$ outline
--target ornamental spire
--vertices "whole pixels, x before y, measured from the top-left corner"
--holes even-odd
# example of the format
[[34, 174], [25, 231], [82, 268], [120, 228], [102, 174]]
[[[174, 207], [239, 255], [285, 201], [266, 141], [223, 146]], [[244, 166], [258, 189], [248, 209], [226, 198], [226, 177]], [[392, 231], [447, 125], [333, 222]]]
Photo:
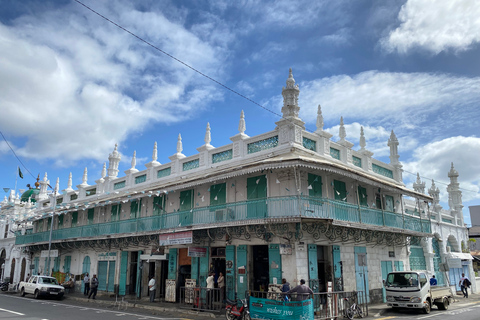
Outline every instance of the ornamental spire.
[[323, 131], [324, 121], [321, 109], [321, 105], [319, 103], [317, 111], [316, 132], [318, 133], [322, 131]]
[[244, 133], [246, 130], [246, 126], [244, 116], [244, 112], [242, 109], [240, 118], [239, 123], [238, 130], [240, 134], [244, 134]]
[[282, 110], [283, 118], [290, 118], [292, 117], [297, 118], [299, 113], [298, 98], [300, 91], [298, 85], [295, 84], [295, 80], [293, 77], [292, 69], [290, 67], [289, 72], [289, 76], [286, 82], [286, 87], [282, 87], [282, 93], [284, 100]]
[[87, 167], [85, 167], [82, 181], [82, 185], [87, 185], [87, 180], [88, 174], [87, 175], [88, 170], [87, 172]]
[[361, 126], [360, 139], [360, 143], [359, 143], [361, 148], [360, 151], [364, 151], [366, 146], [366, 139], [365, 139], [363, 126]]
[[111, 178], [116, 178], [118, 174], [118, 168], [121, 158], [121, 157], [117, 149], [118, 148], [118, 144], [115, 144], [115, 146], [114, 150], [109, 156], [109, 161], [108, 176]]
[[346, 130], [345, 130], [343, 117], [341, 117], [340, 122], [339, 132], [339, 136], [341, 140], [339, 141], [345, 141], [346, 135]]
[[72, 189], [72, 174], [70, 171], [67, 187], [67, 189]]
[[103, 167], [101, 174], [101, 178], [105, 178], [106, 176], [106, 162], [105, 164], [104, 162]]
[[135, 169], [136, 163], [136, 151], [134, 151], [131, 163], [131, 169]]
[[210, 145], [211, 139], [211, 132], [210, 125], [211, 124], [207, 123], [206, 131], [205, 136], [204, 142], [205, 140], [205, 145]]
[[421, 193], [425, 193], [425, 182], [423, 182], [421, 181], [419, 173], [417, 171], [417, 178], [416, 180], [413, 184], [413, 189], [417, 192]]
[[181, 153], [183, 150], [182, 141], [181, 134], [179, 134], [177, 140], [177, 153]]
[[153, 162], [157, 161], [157, 142], [155, 142], [154, 145], [154, 147], [152, 155], [152, 160]]
[[392, 129], [390, 137], [388, 141], [388, 145], [390, 148], [390, 163], [393, 164], [398, 164], [399, 162], [398, 147], [399, 143], [397, 138]]

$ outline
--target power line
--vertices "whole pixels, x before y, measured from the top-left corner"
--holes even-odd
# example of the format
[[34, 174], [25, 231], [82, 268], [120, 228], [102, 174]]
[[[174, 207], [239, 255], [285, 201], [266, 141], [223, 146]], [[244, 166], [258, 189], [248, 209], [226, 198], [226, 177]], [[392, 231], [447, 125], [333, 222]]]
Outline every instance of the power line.
[[36, 179], [36, 178], [28, 169], [23, 163], [17, 155], [1, 131], [0, 132], [4, 140], [16, 158], [27, 172], [34, 178], [32, 179]]
[[[435, 183], [441, 184], [446, 186], [450, 185], [448, 184], [443, 182], [435, 179], [419, 175], [421, 176], [419, 177], [425, 179], [435, 181]], [[477, 191], [471, 190], [459, 187], [460, 190], [463, 190], [469, 192], [476, 193], [480, 193]], [[410, 172], [406, 170], [403, 171], [416, 176], [417, 174]]]
[[243, 98], [252, 103], [277, 116], [281, 117], [283, 116], [267, 108], [253, 100], [213, 78], [207, 75], [202, 72], [170, 54], [132, 32], [101, 14], [78, 0], [73, 0], [84, 7], [117, 27], [122, 30], [126, 32], [140, 41], [144, 43], [167, 56], [190, 69], [208, 79], [222, 87]]

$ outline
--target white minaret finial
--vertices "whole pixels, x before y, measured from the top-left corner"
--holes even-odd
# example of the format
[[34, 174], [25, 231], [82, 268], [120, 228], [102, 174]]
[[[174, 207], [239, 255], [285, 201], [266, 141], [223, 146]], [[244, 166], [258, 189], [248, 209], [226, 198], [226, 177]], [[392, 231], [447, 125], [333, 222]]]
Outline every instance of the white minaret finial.
[[136, 163], [136, 151], [134, 151], [131, 163], [131, 169], [135, 169]]
[[67, 187], [67, 189], [72, 189], [72, 174], [70, 171]]
[[154, 146], [152, 157], [152, 161], [155, 161], [153, 162], [157, 161], [157, 141], [156, 143], [155, 141]]
[[109, 156], [109, 161], [108, 176], [112, 178], [116, 178], [118, 174], [118, 168], [121, 158], [121, 157], [117, 149], [118, 148], [118, 144], [115, 144], [115, 146], [114, 150]]
[[177, 144], [177, 153], [181, 153], [183, 150], [182, 141], [181, 134], [178, 135]]
[[432, 184], [429, 190], [428, 191], [429, 195], [433, 198], [432, 205], [433, 211], [438, 212], [440, 211], [442, 207], [439, 204], [439, 196], [440, 192], [439, 188], [435, 186], [434, 180], [432, 178]]
[[388, 145], [390, 148], [390, 163], [393, 164], [398, 164], [399, 162], [398, 147], [399, 143], [397, 138], [394, 133], [394, 132], [392, 129], [390, 137], [388, 141]]
[[[452, 161], [450, 171], [448, 172], [448, 176], [450, 179], [450, 183], [447, 187], [447, 190], [449, 197], [448, 203], [451, 210], [462, 212], [461, 211], [463, 207], [462, 200], [462, 193], [460, 190], [458, 180], [459, 173], [458, 172], [454, 167], [454, 165]], [[462, 217], [462, 221], [463, 219], [463, 215], [461, 215]]]
[[346, 131], [344, 125], [343, 117], [341, 117], [340, 121], [339, 136], [342, 142], [343, 141], [344, 141], [346, 137]]
[[246, 126], [244, 116], [244, 112], [242, 109], [241, 113], [238, 129], [240, 134], [244, 134], [244, 133], [246, 130]]
[[319, 103], [317, 111], [316, 131], [317, 133], [323, 131], [324, 121], [321, 109], [321, 105]]
[[413, 183], [413, 187], [415, 191], [421, 193], [425, 193], [425, 182], [423, 182], [421, 181], [419, 173], [417, 171], [417, 177], [416, 182]]
[[101, 178], [105, 178], [106, 176], [106, 162], [105, 164], [104, 162], [103, 167], [101, 174]]
[[87, 184], [87, 174], [88, 170], [87, 172], [87, 167], [85, 167], [83, 177], [82, 184]]
[[297, 118], [299, 113], [298, 98], [300, 91], [298, 85], [295, 84], [295, 80], [293, 77], [292, 69], [290, 67], [289, 72], [289, 76], [286, 82], [286, 87], [282, 88], [282, 95], [284, 99], [283, 104], [282, 110], [283, 118], [290, 118], [292, 117]]
[[363, 126], [361, 126], [360, 139], [360, 143], [361, 151], [364, 151], [366, 146], [366, 139], [365, 139]]
[[211, 139], [211, 132], [210, 125], [211, 124], [207, 123], [206, 131], [205, 135], [205, 139], [204, 140], [206, 145], [210, 145]]
[[56, 193], [58, 193], [59, 189], [59, 178], [57, 177], [56, 183], [54, 191]]

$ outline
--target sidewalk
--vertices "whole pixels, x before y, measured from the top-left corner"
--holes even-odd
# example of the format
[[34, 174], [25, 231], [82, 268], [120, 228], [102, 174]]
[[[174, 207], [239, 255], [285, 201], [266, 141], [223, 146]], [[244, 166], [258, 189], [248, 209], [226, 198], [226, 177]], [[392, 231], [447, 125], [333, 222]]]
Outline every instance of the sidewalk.
[[113, 294], [109, 294], [101, 292], [97, 294], [96, 299], [90, 299], [81, 292], [66, 293], [62, 301], [76, 301], [93, 304], [99, 304], [105, 307], [110, 307], [114, 310], [129, 310], [133, 308], [147, 310], [155, 312], [173, 312], [193, 316], [199, 316], [209, 318], [224, 317], [224, 312], [212, 313], [214, 312], [203, 312], [185, 308], [181, 308], [179, 303], [173, 303], [156, 300], [152, 304], [149, 300], [149, 297], [141, 298], [140, 299], [132, 295], [117, 297]]

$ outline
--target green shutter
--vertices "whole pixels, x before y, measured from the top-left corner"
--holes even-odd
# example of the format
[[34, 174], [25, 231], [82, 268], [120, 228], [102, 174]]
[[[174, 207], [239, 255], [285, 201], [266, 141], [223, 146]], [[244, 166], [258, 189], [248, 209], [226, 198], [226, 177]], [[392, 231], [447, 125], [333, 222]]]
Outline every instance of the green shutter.
[[56, 272], [60, 271], [60, 257], [56, 257], [54, 260], [54, 267], [53, 265], [54, 272]]
[[94, 208], [92, 208], [88, 210], [88, 223], [89, 225], [94, 223]]
[[78, 218], [78, 212], [76, 211], [77, 212], [73, 212], [72, 215], [72, 220], [71, 227], [75, 227], [77, 226]]
[[308, 176], [308, 192], [310, 197], [322, 198], [322, 180], [321, 176], [316, 175], [309, 173]]
[[385, 210], [390, 212], [394, 212], [394, 198], [392, 196], [386, 195], [385, 196]]
[[197, 280], [196, 281], [196, 283], [199, 287], [199, 258], [197, 257], [191, 257], [191, 279]]
[[342, 270], [340, 251], [340, 246], [334, 245], [333, 244], [332, 249], [333, 264], [334, 278], [334, 286], [333, 291], [343, 291]]
[[165, 199], [165, 195], [162, 194], [162, 195], [154, 197], [153, 202], [153, 215], [158, 215], [162, 214], [166, 212], [165, 207], [165, 203], [166, 203]]
[[47, 224], [46, 231], [49, 231], [51, 227], [52, 218], [48, 218], [47, 220]]
[[336, 180], [334, 180], [334, 192], [335, 200], [345, 201], [346, 202], [347, 201], [346, 196], [347, 198], [346, 190], [346, 186], [345, 182]]
[[269, 283], [274, 283], [273, 278], [276, 278], [277, 282], [277, 283], [281, 283], [282, 275], [282, 264], [279, 246], [279, 244], [270, 244], [268, 248], [269, 260]]
[[207, 246], [207, 252], [205, 257], [200, 257], [199, 260], [200, 267], [199, 272], [199, 283], [200, 287], [206, 287], [206, 280], [208, 276], [209, 270], [209, 251]]
[[261, 176], [247, 178], [247, 199], [250, 203], [247, 203], [247, 217], [255, 219], [256, 218], [262, 218], [266, 217], [267, 213], [267, 205], [265, 201], [260, 201], [267, 198], [267, 184], [266, 175]]
[[134, 200], [131, 202], [130, 209], [130, 219], [134, 219], [140, 216], [141, 200]]
[[98, 263], [97, 274], [98, 272], [97, 277], [99, 282], [98, 285], [98, 289], [99, 291], [103, 291], [107, 290], [108, 269], [108, 261], [99, 261]]
[[142, 250], [138, 251], [137, 260], [137, 271], [136, 288], [136, 292], [137, 298], [140, 298], [141, 296], [141, 285], [142, 273], [141, 260], [140, 258], [143, 252]]
[[63, 227], [64, 215], [62, 214], [58, 216], [58, 229], [64, 228]]
[[368, 206], [367, 193], [366, 188], [364, 188], [360, 186], [358, 186], [358, 197], [359, 205], [362, 206]]
[[34, 275], [38, 274], [39, 266], [39, 257], [35, 257], [34, 260], [34, 267], [32, 276], [33, 275]]
[[71, 256], [65, 256], [64, 263], [64, 272], [66, 273], [70, 273], [71, 260]]
[[183, 226], [188, 226], [192, 225], [193, 221], [193, 212], [192, 214], [191, 210], [193, 207], [193, 190], [191, 189], [180, 192], [180, 211], [182, 211], [179, 218], [180, 218], [180, 225]]
[[243, 271], [244, 269], [244, 274], [237, 273], [237, 296], [240, 300], [245, 298], [245, 293], [248, 288], [248, 284], [247, 259], [247, 248], [249, 248], [245, 245], [239, 245], [237, 248], [237, 270], [241, 267]]
[[226, 203], [226, 183], [220, 183], [222, 184], [218, 184], [210, 186], [210, 205], [212, 206], [221, 205]]
[[113, 292], [114, 290], [115, 269], [116, 262], [114, 261], [109, 261], [108, 272], [108, 284], [107, 291], [109, 292]]
[[315, 244], [309, 244], [308, 247], [308, 261], [309, 275], [309, 279], [318, 279], [318, 266], [317, 249], [317, 245]]
[[120, 267], [119, 288], [119, 295], [124, 296], [126, 293], [126, 281], [127, 277], [128, 259], [128, 251], [122, 251], [121, 254]]

